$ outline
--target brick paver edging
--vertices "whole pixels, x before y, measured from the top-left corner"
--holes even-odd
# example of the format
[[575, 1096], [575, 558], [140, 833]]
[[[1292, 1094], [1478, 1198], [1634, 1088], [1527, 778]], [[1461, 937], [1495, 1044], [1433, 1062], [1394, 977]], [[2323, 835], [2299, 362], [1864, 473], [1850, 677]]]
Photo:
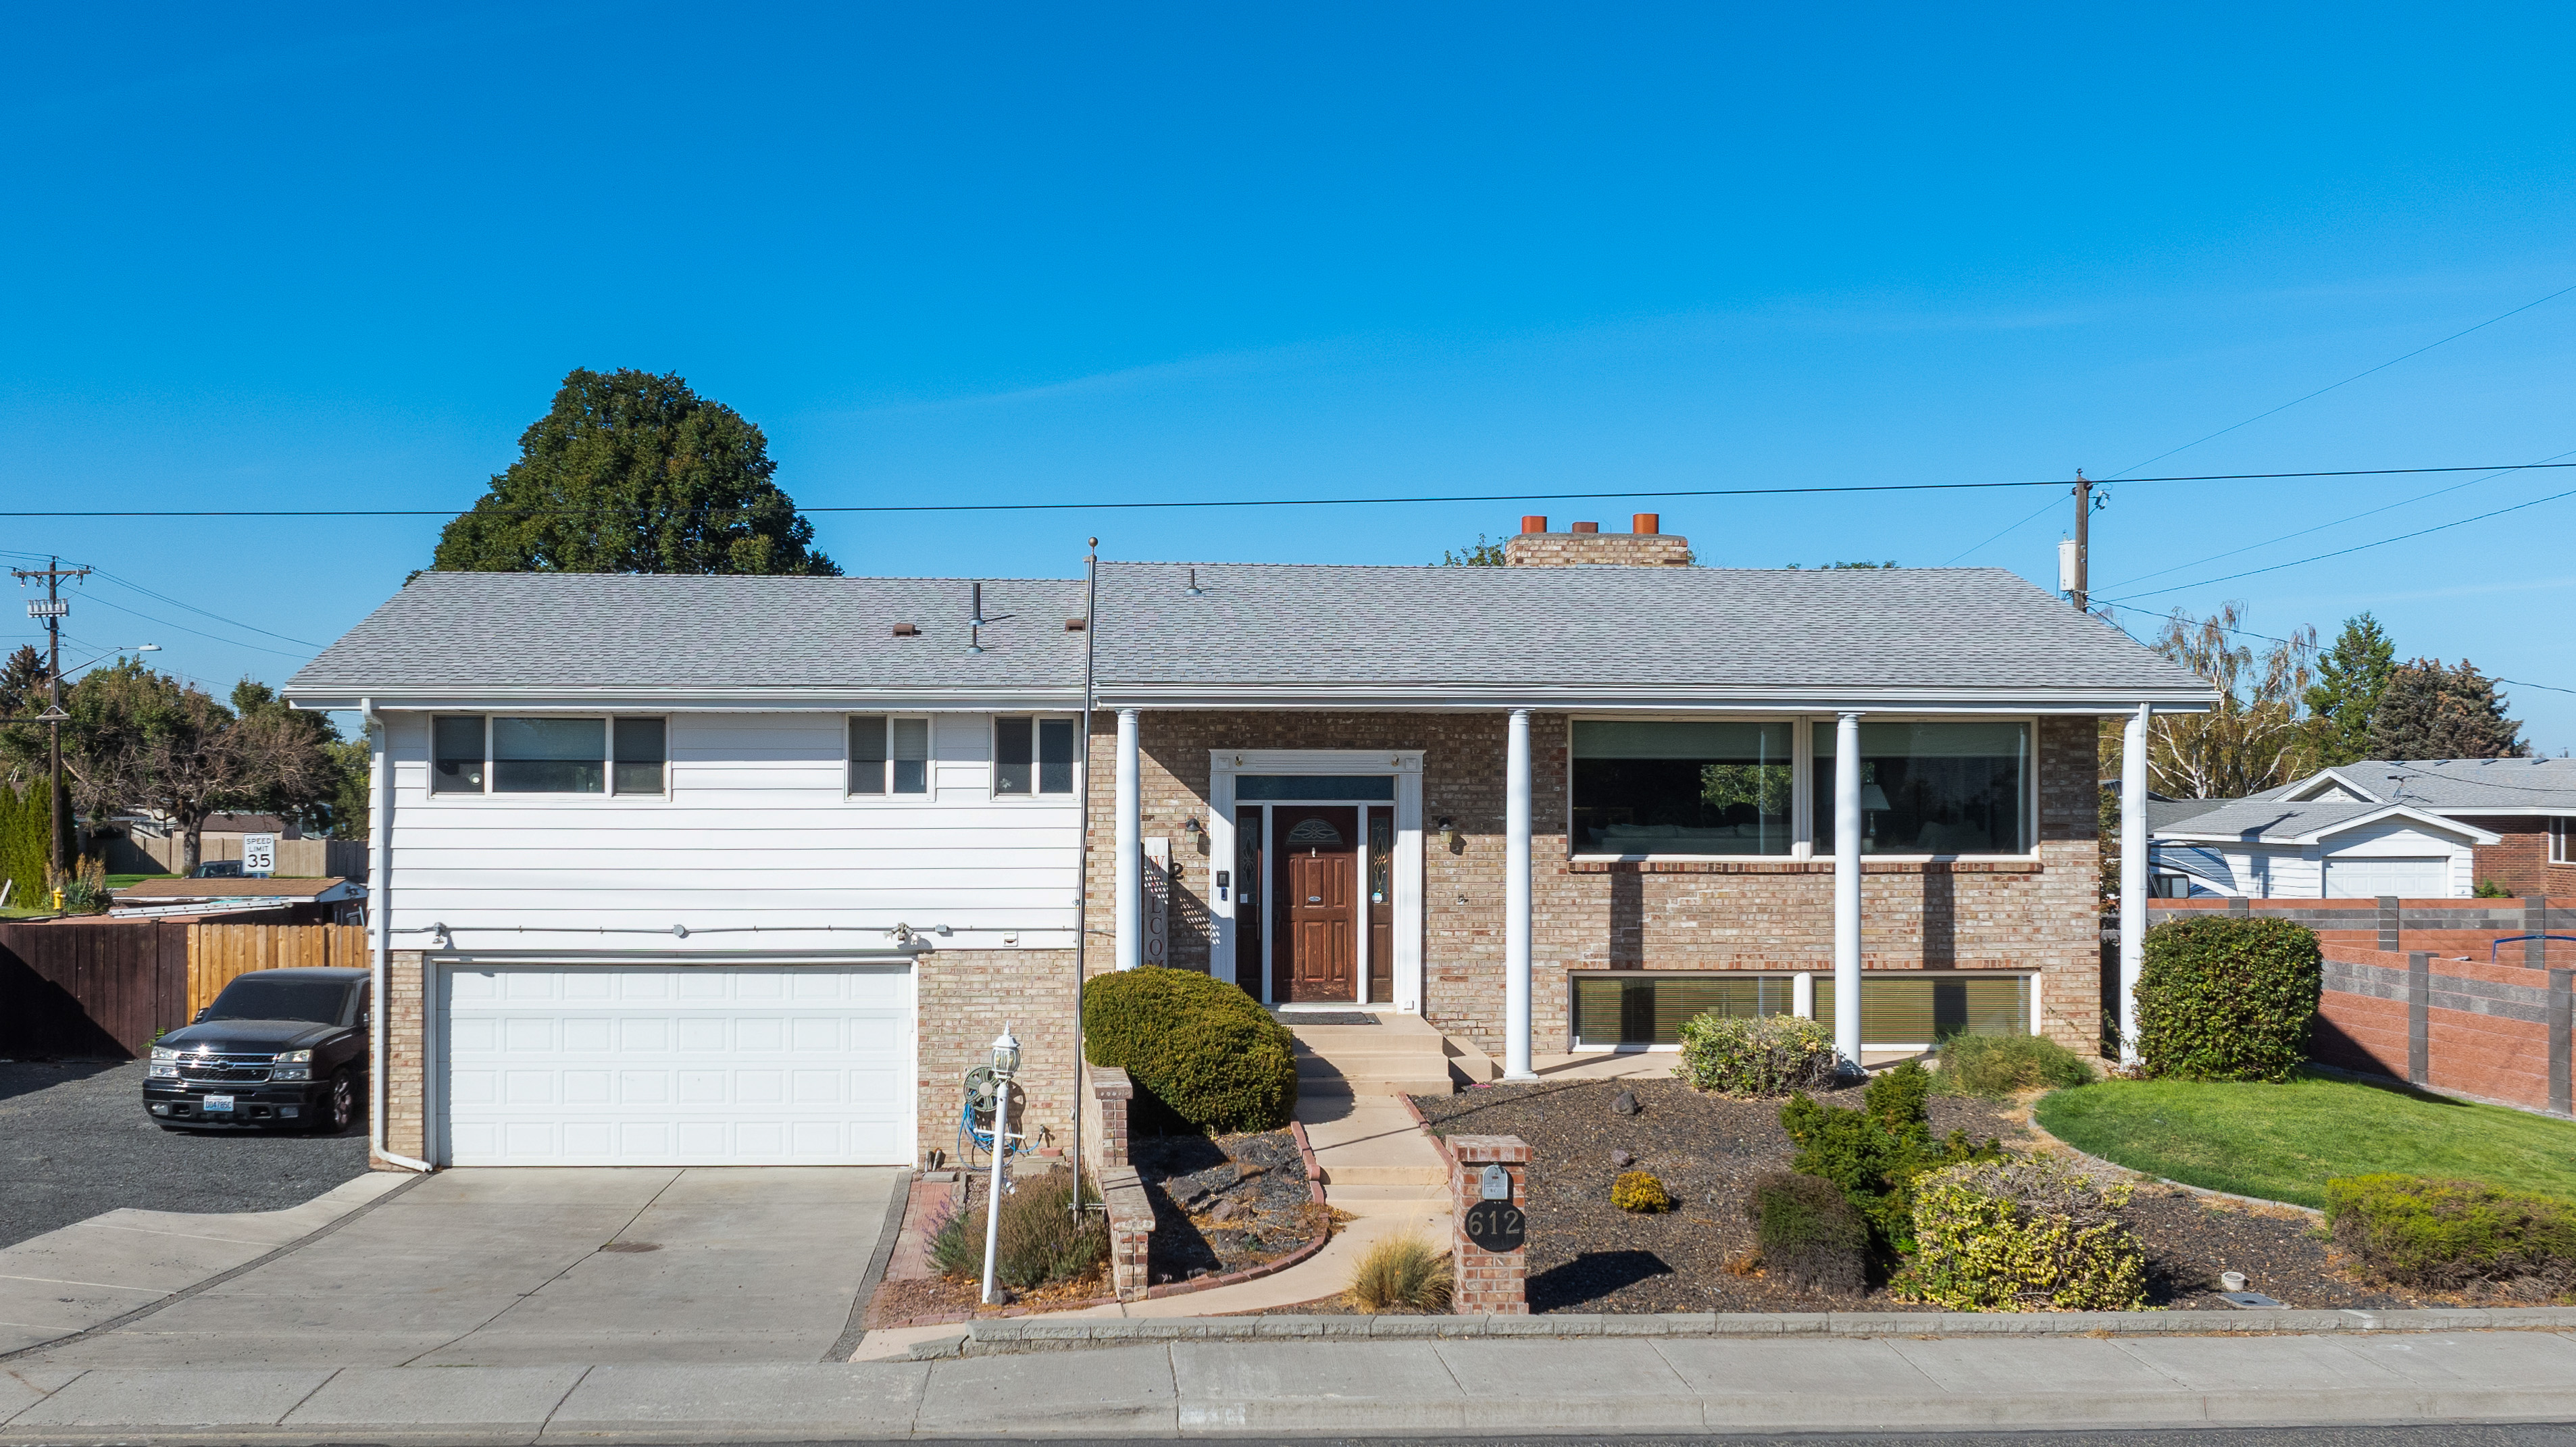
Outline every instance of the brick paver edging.
[[1258, 1316], [1191, 1318], [1032, 1318], [975, 1321], [966, 1334], [966, 1349], [979, 1354], [1189, 1340], [1547, 1338], [1628, 1337], [1699, 1338], [2069, 1337], [2399, 1333], [2504, 1330], [2565, 1331], [2576, 1328], [2576, 1308], [2553, 1308], [1975, 1313], [1735, 1313], [1382, 1316]]

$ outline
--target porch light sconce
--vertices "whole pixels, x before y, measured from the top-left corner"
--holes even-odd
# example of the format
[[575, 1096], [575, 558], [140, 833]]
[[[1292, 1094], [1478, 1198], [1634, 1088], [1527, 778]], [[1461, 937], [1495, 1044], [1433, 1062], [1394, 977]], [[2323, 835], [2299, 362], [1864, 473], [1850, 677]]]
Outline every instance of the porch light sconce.
[[1206, 855], [1210, 849], [1209, 836], [1199, 821], [1194, 817], [1184, 820], [1182, 831], [1196, 852]]
[[1451, 816], [1442, 816], [1438, 822], [1438, 830], [1443, 848], [1454, 852], [1458, 848], [1459, 834]]

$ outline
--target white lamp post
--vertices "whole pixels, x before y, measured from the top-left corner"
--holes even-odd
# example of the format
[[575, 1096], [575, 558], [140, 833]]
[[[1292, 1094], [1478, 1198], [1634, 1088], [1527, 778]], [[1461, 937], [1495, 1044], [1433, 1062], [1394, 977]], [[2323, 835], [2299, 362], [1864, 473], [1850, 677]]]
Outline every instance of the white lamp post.
[[999, 1215], [1004, 1187], [1004, 1166], [1008, 1137], [1008, 1112], [1011, 1083], [1021, 1061], [1021, 1048], [1007, 1025], [991, 1046], [991, 1063], [995, 1078], [995, 1100], [992, 1125], [992, 1168], [988, 1199], [981, 1300], [988, 1305], [997, 1301], [997, 1290], [995, 1280]]

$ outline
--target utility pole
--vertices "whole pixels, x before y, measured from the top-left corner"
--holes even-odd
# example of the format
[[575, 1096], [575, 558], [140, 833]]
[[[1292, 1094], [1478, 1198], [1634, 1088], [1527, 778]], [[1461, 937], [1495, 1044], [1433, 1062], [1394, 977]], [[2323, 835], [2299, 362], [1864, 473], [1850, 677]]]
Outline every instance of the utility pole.
[[2089, 612], [2089, 516], [2092, 509], [2093, 481], [2086, 479], [2079, 467], [2073, 490], [2077, 503], [2074, 540], [2073, 586], [2070, 590], [2073, 604], [2079, 613]]
[[27, 603], [29, 616], [43, 619], [49, 635], [48, 698], [50, 797], [51, 866], [57, 873], [67, 873], [76, 850], [68, 801], [63, 785], [60, 728], [65, 716], [61, 706], [60, 626], [69, 606], [59, 595], [59, 583], [64, 578], [85, 579], [91, 568], [60, 569], [58, 557], [53, 557], [46, 570], [11, 570], [21, 582], [41, 576], [46, 584], [46, 599]]

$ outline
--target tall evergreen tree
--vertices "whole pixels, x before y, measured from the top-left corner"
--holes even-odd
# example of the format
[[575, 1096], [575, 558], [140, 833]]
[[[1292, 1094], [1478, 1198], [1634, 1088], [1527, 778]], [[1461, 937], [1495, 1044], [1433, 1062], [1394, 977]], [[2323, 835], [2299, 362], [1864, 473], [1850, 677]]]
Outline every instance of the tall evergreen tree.
[[811, 547], [813, 528], [775, 483], [763, 433], [731, 408], [697, 396], [681, 377], [625, 369], [606, 374], [578, 368], [567, 376], [549, 412], [521, 436], [522, 457], [493, 481], [487, 496], [445, 528], [431, 564], [439, 570], [838, 575], [839, 567]]
[[2318, 681], [2306, 692], [2316, 765], [2333, 767], [2371, 757], [2371, 721], [2396, 667], [2393, 644], [2369, 611], [2345, 619], [2339, 636], [2317, 659]]
[[2369, 758], [2396, 760], [2521, 757], [2528, 754], [2528, 745], [2520, 739], [2518, 722], [2505, 717], [2505, 704], [2492, 681], [2465, 658], [2455, 669], [2437, 659], [2420, 658], [2395, 669], [2371, 719]]

